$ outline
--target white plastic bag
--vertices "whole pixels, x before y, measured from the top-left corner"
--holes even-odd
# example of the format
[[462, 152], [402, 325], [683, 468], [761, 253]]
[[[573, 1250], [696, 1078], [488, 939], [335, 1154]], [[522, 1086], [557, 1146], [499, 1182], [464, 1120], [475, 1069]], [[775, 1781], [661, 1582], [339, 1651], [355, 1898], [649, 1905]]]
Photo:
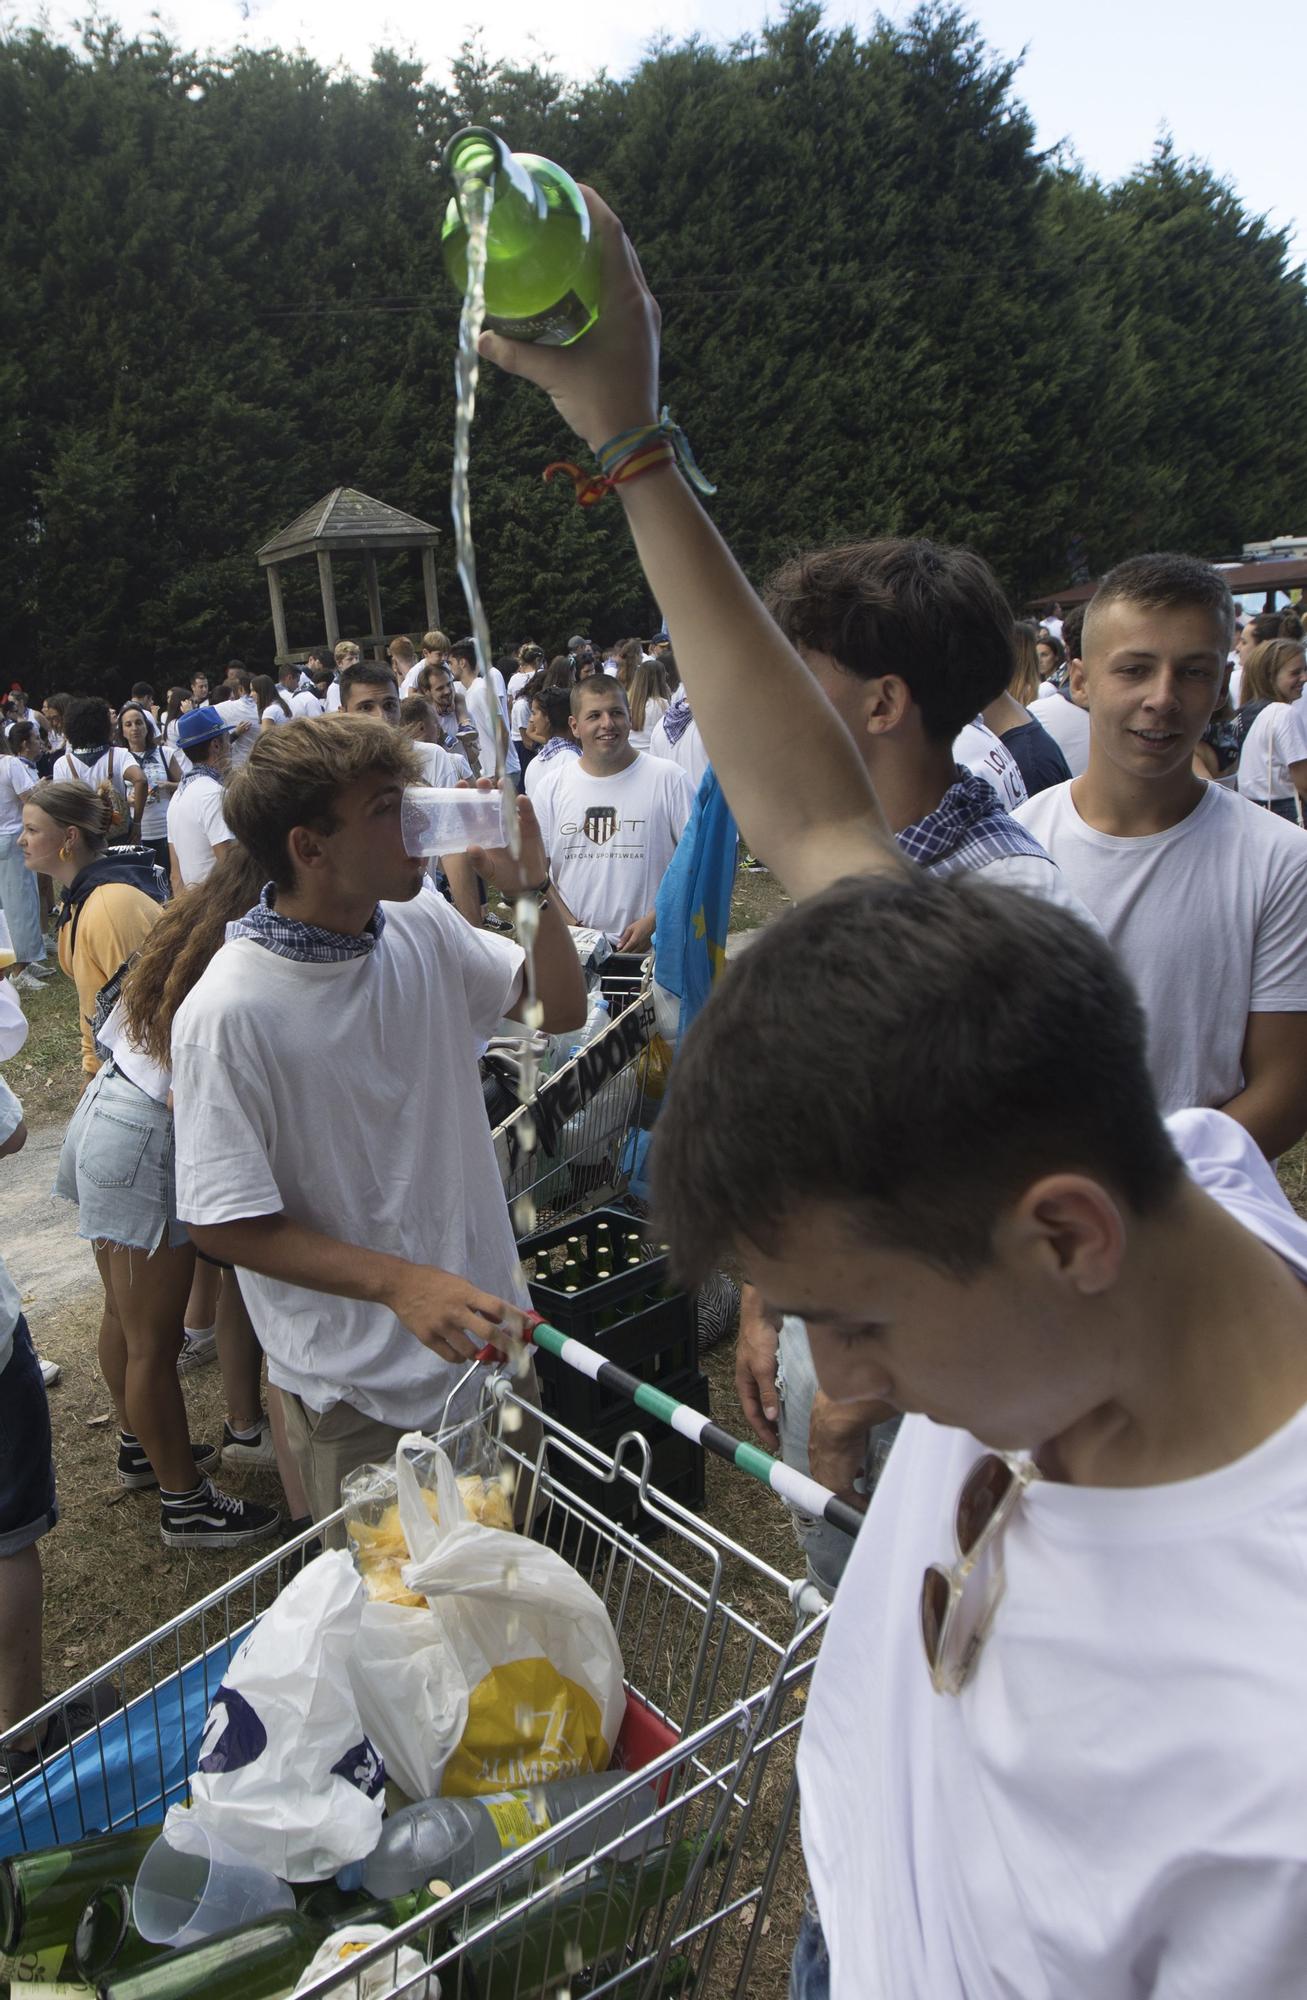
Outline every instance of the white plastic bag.
[[[360, 1973], [355, 1973], [351, 1983], [341, 1989], [352, 2000], [387, 2000], [391, 1994], [401, 1990], [405, 2000], [440, 2000], [441, 1984], [435, 1973], [425, 1974], [425, 1959], [412, 1947], [400, 1946]], [[327, 1974], [351, 1972], [357, 1955], [391, 1935], [378, 1925], [346, 1925], [336, 1932], [321, 1946], [305, 1970], [291, 1997], [306, 1992]]]
[[[599, 1598], [559, 1555], [525, 1538], [467, 1520], [453, 1471], [442, 1450], [417, 1434], [407, 1434], [396, 1452], [395, 1478], [401, 1525], [413, 1559], [402, 1570], [404, 1584], [427, 1599], [429, 1612], [379, 1604], [365, 1607], [353, 1678], [363, 1722], [383, 1752], [422, 1784], [403, 1784], [413, 1797], [489, 1793], [607, 1768], [625, 1710], [622, 1660], [610, 1619]], [[457, 1729], [433, 1727], [429, 1700], [419, 1742], [413, 1684], [404, 1673], [376, 1669], [367, 1649], [381, 1611], [413, 1622], [412, 1673], [440, 1672], [446, 1711], [452, 1719], [455, 1700], [463, 1710]], [[408, 1450], [422, 1454], [424, 1477], [435, 1485], [439, 1520], [432, 1520]]]
[[378, 1839], [384, 1811], [384, 1765], [363, 1727], [349, 1674], [363, 1607], [363, 1587], [347, 1555], [330, 1551], [316, 1558], [281, 1592], [231, 1661], [207, 1718], [199, 1763], [191, 1782], [193, 1812], [204, 1826], [287, 1881], [319, 1880], [370, 1854]]

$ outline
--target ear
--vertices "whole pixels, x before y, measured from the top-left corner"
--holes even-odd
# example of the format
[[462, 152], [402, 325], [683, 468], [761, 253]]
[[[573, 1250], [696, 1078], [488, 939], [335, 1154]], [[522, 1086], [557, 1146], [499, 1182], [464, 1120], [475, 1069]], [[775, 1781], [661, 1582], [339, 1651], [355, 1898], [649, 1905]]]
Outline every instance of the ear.
[[319, 833], [308, 827], [294, 826], [289, 833], [287, 843], [289, 857], [297, 872], [318, 870], [322, 867], [326, 858], [326, 850], [323, 838]]
[[1031, 1184], [999, 1227], [1019, 1256], [1032, 1259], [1046, 1278], [1069, 1285], [1084, 1298], [1099, 1295], [1110, 1289], [1119, 1279], [1127, 1244], [1127, 1221], [1116, 1198], [1100, 1183], [1087, 1175], [1057, 1174]]
[[1068, 676], [1068, 684], [1073, 698], [1083, 706], [1088, 706], [1087, 692], [1088, 680], [1084, 661], [1078, 657], [1069, 661]]
[[878, 736], [888, 734], [900, 728], [912, 706], [912, 697], [905, 680], [893, 674], [874, 678], [864, 684], [863, 717], [864, 730], [868, 735]]
[[579, 734], [575, 716], [569, 715], [569, 731], [573, 737], [579, 740]]

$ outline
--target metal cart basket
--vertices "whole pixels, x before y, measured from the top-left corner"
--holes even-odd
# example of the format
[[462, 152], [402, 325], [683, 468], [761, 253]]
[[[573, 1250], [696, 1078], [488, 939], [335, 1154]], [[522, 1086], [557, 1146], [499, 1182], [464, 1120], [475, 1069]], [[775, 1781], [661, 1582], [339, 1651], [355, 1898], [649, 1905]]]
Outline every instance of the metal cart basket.
[[[633, 1767], [619, 1789], [561, 1824], [570, 1833], [608, 1814], [618, 1796], [635, 1801], [621, 1831], [560, 1871], [542, 1870], [558, 1828], [537, 1838], [306, 1991], [361, 1996], [368, 1968], [382, 1967], [385, 1993], [451, 2000], [581, 2000], [581, 1996], [746, 1995], [770, 1895], [792, 1827], [796, 1797], [793, 1753], [825, 1611], [814, 1591], [789, 1579], [648, 1485], [649, 1446], [633, 1433], [608, 1457], [515, 1395], [505, 1369], [473, 1378], [475, 1415], [449, 1433], [497, 1418], [501, 1453], [528, 1485], [536, 1532], [558, 1548], [605, 1602], [621, 1646], [630, 1701], [620, 1752]], [[111, 1687], [124, 1703], [0, 1802], [0, 1853], [158, 1819], [169, 1804], [185, 1798], [209, 1706], [231, 1654], [301, 1561], [305, 1535], [254, 1566], [48, 1705], [42, 1717]], [[615, 1523], [568, 1489], [576, 1473], [627, 1482], [639, 1493], [641, 1516], [665, 1530], [655, 1546]], [[417, 1951], [426, 1971], [401, 1975], [399, 1952]], [[529, 1432], [538, 1442], [528, 1451], [513, 1442]]]
[[[546, 1223], [613, 1198], [627, 1190], [635, 1166], [637, 1141], [645, 1110], [645, 1079], [648, 1050], [656, 1029], [653, 999], [644, 991], [617, 1012], [608, 1027], [542, 1083], [529, 1104], [523, 1105], [494, 1130], [494, 1143], [509, 1204], [529, 1196], [539, 1221]], [[528, 1125], [536, 1142], [529, 1151], [522, 1140]]]

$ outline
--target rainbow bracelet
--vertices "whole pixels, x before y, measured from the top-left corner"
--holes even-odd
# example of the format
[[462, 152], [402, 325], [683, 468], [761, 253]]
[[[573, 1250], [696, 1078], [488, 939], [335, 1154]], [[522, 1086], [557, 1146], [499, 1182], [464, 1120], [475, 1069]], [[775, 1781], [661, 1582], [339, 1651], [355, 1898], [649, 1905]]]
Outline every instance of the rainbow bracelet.
[[598, 475], [588, 475], [572, 462], [558, 461], [546, 467], [542, 476], [547, 484], [557, 472], [564, 472], [572, 479], [578, 502], [583, 508], [597, 505], [620, 485], [675, 461], [698, 492], [710, 497], [717, 489], [700, 470], [684, 431], [672, 421], [668, 408], [664, 406], [658, 424], [629, 430], [608, 441], [594, 453], [600, 469]]

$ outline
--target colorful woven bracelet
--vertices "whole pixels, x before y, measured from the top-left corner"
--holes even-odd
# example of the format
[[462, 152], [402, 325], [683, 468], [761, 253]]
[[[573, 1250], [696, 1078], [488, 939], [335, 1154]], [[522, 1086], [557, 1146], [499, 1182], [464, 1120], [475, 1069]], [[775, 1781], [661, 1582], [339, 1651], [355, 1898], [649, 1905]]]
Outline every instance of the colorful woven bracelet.
[[671, 419], [669, 411], [664, 405], [658, 424], [636, 428], [610, 439], [594, 453], [600, 469], [598, 476], [587, 474], [567, 460], [555, 462], [545, 468], [543, 476], [547, 484], [557, 472], [565, 472], [573, 481], [578, 503], [583, 507], [595, 506], [622, 484], [670, 462], [676, 462], [700, 494], [713, 495], [717, 488], [708, 481], [697, 464], [685, 433]]
[[583, 508], [596, 505], [621, 485], [676, 460], [672, 445], [662, 440], [655, 440], [647, 446], [637, 449], [619, 463], [617, 470], [610, 475], [588, 475], [577, 465], [564, 461], [554, 462], [545, 468], [543, 478], [547, 484], [556, 473], [564, 472], [572, 479], [578, 502]]

